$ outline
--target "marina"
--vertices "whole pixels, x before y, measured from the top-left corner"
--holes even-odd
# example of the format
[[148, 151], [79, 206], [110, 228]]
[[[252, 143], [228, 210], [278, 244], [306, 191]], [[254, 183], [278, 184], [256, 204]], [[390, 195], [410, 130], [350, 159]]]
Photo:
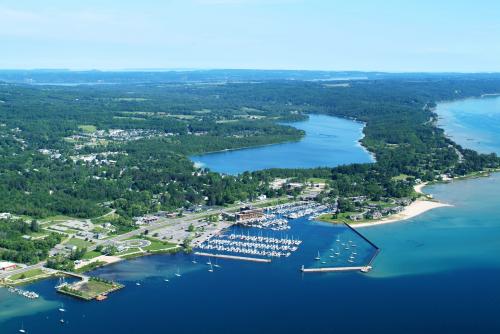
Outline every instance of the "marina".
[[[39, 293], [41, 298], [30, 300], [11, 294], [5, 289], [0, 289], [0, 296], [6, 303], [4, 308], [0, 308], [0, 317], [8, 320], [0, 324], [0, 332], [15, 333], [21, 328], [21, 320], [11, 315], [22, 315], [25, 330], [30, 333], [67, 333], [82, 334], [88, 331], [89, 322], [99, 322], [99, 332], [157, 332], [165, 323], [165, 314], [171, 315], [171, 330], [179, 332], [220, 332], [222, 327], [212, 320], [221, 312], [230, 315], [224, 325], [236, 328], [242, 325], [241, 312], [261, 308], [269, 317], [255, 325], [260, 332], [292, 333], [319, 332], [331, 327], [331, 312], [346, 312], [336, 322], [336, 331], [366, 331], [366, 325], [359, 324], [360, 300], [368, 297], [377, 300], [389, 299], [402, 308], [399, 315], [404, 323], [418, 324], [412, 312], [416, 307], [436, 324], [456, 318], [457, 307], [462, 308], [454, 300], [446, 301], [435, 296], [459, 294], [465, 303], [477, 305], [477, 316], [487, 321], [498, 309], [484, 302], [490, 297], [499, 270], [489, 270], [482, 273], [488, 284], [479, 284], [472, 292], [462, 287], [478, 280], [478, 270], [471, 265], [469, 270], [459, 270], [477, 258], [499, 268], [498, 244], [493, 241], [498, 234], [498, 204], [494, 201], [500, 180], [498, 175], [492, 178], [466, 181], [465, 186], [480, 185], [465, 200], [460, 192], [464, 184], [439, 185], [430, 187], [433, 194], [457, 205], [457, 222], [451, 222], [452, 226], [466, 226], [465, 231], [450, 227], [446, 211], [439, 211], [403, 224], [384, 225], [374, 228], [360, 230], [367, 239], [384, 249], [400, 249], [400, 252], [383, 252], [378, 255], [370, 272], [362, 275], [361, 269], [365, 267], [376, 250], [347, 226], [313, 222], [306, 216], [290, 222], [291, 230], [281, 233], [241, 227], [228, 228], [224, 233], [254, 237], [276, 237], [303, 241], [289, 258], [273, 258], [271, 263], [246, 261], [246, 254], [229, 254], [218, 252], [205, 256], [194, 253], [212, 253], [195, 249], [193, 254], [159, 255], [138, 258], [95, 270], [88, 274], [123, 283], [127, 287], [111, 295], [106, 301], [85, 303], [59, 294], [53, 288], [59, 282], [57, 277], [37, 282], [23, 288]], [[381, 303], [373, 312], [366, 312], [368, 321], [390, 333], [398, 333], [383, 325], [381, 319], [394, 309], [387, 303]], [[331, 308], [298, 307], [297, 294], [290, 291], [303, 291], [303, 303], [313, 305], [323, 300], [335, 300]], [[121, 319], [120, 325], [102, 321], [104, 308]], [[448, 261], [437, 264], [434, 259], [443, 257], [451, 248], [459, 261]], [[285, 325], [287, 317], [293, 316], [300, 320], [300, 314], [316, 320]], [[486, 212], [490, 218], [481, 221], [489, 228], [477, 229], [479, 212]], [[192, 321], [192, 314], [184, 310], [195, 307], [206, 311], [198, 313], [199, 321]], [[64, 325], [59, 322], [61, 302], [65, 304]], [[484, 252], [485, 243], [478, 240], [484, 235], [489, 239], [486, 256]], [[220, 302], [236, 298], [246, 301], [241, 304]], [[474, 332], [470, 325], [465, 332], [453, 326], [453, 333]], [[439, 312], [428, 308], [429, 301], [441, 308]], [[463, 239], [472, 233], [468, 247], [463, 247]], [[263, 303], [262, 295], [277, 296]], [[473, 208], [461, 204], [472, 200]], [[205, 264], [210, 260], [214, 272], [208, 272], [210, 266]], [[355, 253], [353, 264], [346, 261]], [[217, 270], [215, 258], [223, 268]], [[412, 305], [405, 304], [409, 298], [413, 299]], [[309, 271], [300, 272], [302, 264]], [[329, 269], [331, 267], [345, 267], [349, 269]], [[162, 307], [146, 307], [154, 303]], [[277, 314], [272, 312], [279, 309], [283, 316]], [[322, 259], [316, 261], [318, 250]], [[387, 288], [396, 293], [388, 295]], [[230, 256], [242, 256], [233, 260]], [[181, 278], [174, 275], [179, 271]]]
[[244, 254], [253, 256], [272, 257], [288, 257], [299, 248], [298, 247], [302, 242], [301, 240], [285, 237], [281, 238], [273, 237], [267, 237], [251, 235], [237, 234], [232, 233], [230, 234], [221, 234], [211, 238], [197, 246], [198, 249], [205, 251], [211, 251], [224, 252], [238, 254]]

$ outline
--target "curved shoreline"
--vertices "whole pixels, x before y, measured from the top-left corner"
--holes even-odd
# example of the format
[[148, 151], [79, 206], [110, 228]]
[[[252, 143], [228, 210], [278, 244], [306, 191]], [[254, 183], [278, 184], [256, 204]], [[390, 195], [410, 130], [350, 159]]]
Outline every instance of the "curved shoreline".
[[436, 208], [445, 207], [452, 207], [452, 205], [428, 199], [427, 195], [423, 192], [423, 188], [428, 184], [426, 183], [422, 183], [414, 186], [414, 191], [420, 194], [426, 196], [427, 199], [418, 199], [413, 202], [409, 205], [401, 212], [383, 219], [375, 220], [372, 222], [359, 223], [359, 224], [354, 223], [349, 225], [354, 228], [375, 226], [399, 222], [413, 218], [426, 212]]
[[[303, 134], [300, 138], [276, 142], [240, 147], [230, 148], [187, 155], [188, 159], [194, 164], [195, 168], [210, 168], [203, 162], [197, 159], [206, 156], [227, 153], [234, 151], [240, 151], [256, 149], [272, 146], [286, 145], [292, 143], [297, 143], [303, 141], [308, 134], [306, 130], [296, 127], [296, 123], [306, 122], [310, 120], [310, 115], [321, 116], [325, 116], [341, 120], [350, 121], [358, 124], [362, 127], [359, 130], [359, 137], [353, 141], [355, 146], [360, 148], [369, 158], [366, 163], [377, 163], [376, 153], [369, 150], [363, 143], [366, 136], [364, 132], [367, 125], [367, 123], [354, 118], [327, 114], [325, 113], [307, 113], [308, 118], [304, 120], [282, 122], [278, 122], [278, 124], [292, 127], [303, 132]], [[298, 167], [301, 168], [332, 168], [338, 165], [329, 166], [331, 165], [317, 165], [319, 166], [307, 167]], [[275, 167], [279, 169], [285, 169], [292, 168], [294, 167]], [[251, 172], [256, 170], [247, 170]], [[354, 161], [347, 164], [355, 163]], [[269, 169], [271, 168], [265, 168], [262, 170]], [[218, 173], [225, 174], [224, 172], [220, 172]]]

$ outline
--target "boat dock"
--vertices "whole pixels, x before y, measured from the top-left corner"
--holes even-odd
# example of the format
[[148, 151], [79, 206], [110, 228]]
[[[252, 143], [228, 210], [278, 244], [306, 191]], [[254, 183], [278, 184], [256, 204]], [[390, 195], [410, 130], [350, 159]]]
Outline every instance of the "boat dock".
[[196, 252], [193, 254], [201, 256], [227, 259], [238, 260], [254, 262], [265, 263], [271, 263], [271, 259], [260, 258], [248, 257], [231, 255], [221, 254], [215, 254], [200, 252]]
[[354, 266], [336, 267], [332, 267], [312, 268], [306, 268], [302, 265], [301, 270], [303, 272], [343, 272], [356, 271], [360, 271], [365, 273], [370, 271], [373, 268], [370, 266]]

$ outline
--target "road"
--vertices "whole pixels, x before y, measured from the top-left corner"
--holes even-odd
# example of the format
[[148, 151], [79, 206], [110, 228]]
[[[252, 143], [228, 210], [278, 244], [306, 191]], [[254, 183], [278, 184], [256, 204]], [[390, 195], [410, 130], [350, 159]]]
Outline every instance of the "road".
[[[126, 240], [126, 239], [143, 234], [147, 229], [149, 233], [156, 230], [171, 226], [181, 226], [184, 224], [188, 225], [195, 222], [200, 219], [209, 215], [218, 213], [223, 210], [212, 210], [210, 211], [204, 211], [199, 213], [187, 214], [182, 217], [176, 218], [161, 218], [156, 222], [132, 231], [110, 238], [96, 242], [93, 246], [88, 247], [89, 251], [95, 250], [99, 245], [109, 244], [110, 242]], [[30, 270], [44, 267], [47, 261], [43, 261], [36, 264], [10, 271], [4, 272], [0, 272], [0, 279], [13, 275], [29, 271]], [[243, 204], [238, 204], [225, 209], [227, 211], [234, 211]], [[276, 199], [269, 199], [253, 204], [265, 204], [275, 200]]]

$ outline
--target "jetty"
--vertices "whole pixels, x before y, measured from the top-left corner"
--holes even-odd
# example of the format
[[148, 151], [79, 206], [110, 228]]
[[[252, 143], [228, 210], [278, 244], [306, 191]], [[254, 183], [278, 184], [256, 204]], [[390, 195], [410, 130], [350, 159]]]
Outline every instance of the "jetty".
[[[348, 224], [344, 223], [345, 226], [365, 241], [372, 246], [375, 250], [373, 254], [369, 260], [365, 265], [357, 266], [349, 266], [327, 267], [305, 268], [303, 264], [300, 270], [302, 272], [307, 272], [312, 273], [317, 272], [321, 273], [332, 272], [345, 272], [360, 271], [366, 273], [372, 270], [372, 265], [375, 259], [380, 252], [380, 248]], [[318, 254], [318, 260], [319, 258], [319, 252]]]
[[265, 263], [271, 263], [271, 259], [263, 258], [257, 258], [251, 257], [239, 256], [223, 254], [216, 254], [200, 252], [196, 252], [193, 254], [201, 256], [219, 258], [237, 260], [248, 261], [252, 262]]
[[353, 266], [333, 267], [311, 268], [306, 268], [302, 265], [301, 270], [303, 272], [341, 272], [360, 271], [364, 273], [370, 272], [369, 271], [373, 268], [370, 266]]

